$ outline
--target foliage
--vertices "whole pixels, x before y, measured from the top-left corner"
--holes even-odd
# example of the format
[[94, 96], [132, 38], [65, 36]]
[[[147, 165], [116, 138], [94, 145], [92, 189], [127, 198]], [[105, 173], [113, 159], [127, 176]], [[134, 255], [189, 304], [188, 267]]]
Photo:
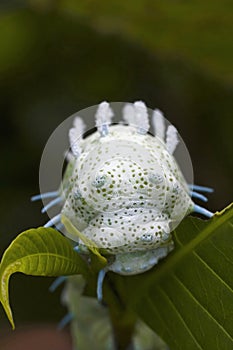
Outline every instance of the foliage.
[[[128, 277], [124, 277], [111, 273], [105, 281], [104, 294], [108, 303], [114, 326], [118, 331], [119, 338], [124, 330], [119, 326], [124, 318], [128, 327], [135, 322], [134, 315], [135, 313], [163, 338], [171, 348], [175, 350], [187, 348], [191, 350], [202, 349], [230, 349], [233, 345], [233, 323], [232, 314], [233, 286], [232, 282], [233, 268], [232, 248], [233, 244], [233, 206], [229, 206], [226, 210], [216, 214], [211, 220], [205, 221], [191, 217], [186, 218], [174, 232], [175, 251], [162, 261], [152, 270], [144, 274]], [[13, 326], [14, 325], [8, 299], [8, 281], [13, 272], [21, 272], [32, 275], [50, 276], [82, 274], [87, 278], [91, 272], [81, 257], [72, 248], [70, 242], [54, 229], [39, 228], [26, 231], [18, 236], [5, 252], [0, 267], [1, 288], [0, 299]]]
[[180, 349], [231, 349], [233, 345], [233, 278], [233, 257], [232, 253], [233, 239], [233, 205], [221, 213], [216, 215], [209, 221], [203, 221], [199, 219], [190, 217], [186, 218], [174, 232], [176, 248], [175, 252], [161, 263], [157, 268], [143, 276], [136, 276], [128, 280], [126, 288], [129, 298], [128, 302], [133, 304], [133, 306], [142, 319], [162, 337], [173, 350]]
[[[0, 32], [1, 52], [0, 56], [1, 126], [2, 171], [1, 176], [1, 199], [0, 208], [2, 213], [0, 243], [1, 252], [21, 227], [40, 226], [44, 221], [27, 199], [36, 190], [37, 167], [43, 146], [50, 133], [66, 116], [82, 108], [106, 99], [114, 101], [128, 101], [136, 97], [146, 100], [149, 106], [162, 108], [170, 120], [178, 126], [190, 149], [198, 183], [208, 179], [208, 184], [216, 188], [216, 195], [211, 199], [209, 207], [215, 208], [226, 205], [232, 197], [231, 183], [232, 179], [232, 73], [231, 65], [233, 52], [231, 42], [232, 34], [232, 1], [197, 1], [181, 2], [141, 0], [123, 2], [115, 1], [84, 1], [64, 0], [57, 2], [53, 0], [18, 1], [14, 0], [0, 2], [1, 28]], [[17, 313], [18, 322], [38, 320], [38, 314], [44, 320], [43, 312], [46, 313], [46, 320], [55, 321], [63, 311], [58, 302], [58, 292], [52, 299], [58, 305], [55, 309], [46, 295], [43, 304], [26, 301], [25, 286], [19, 275], [14, 281], [14, 294], [22, 303]], [[51, 279], [26, 279], [30, 285], [30, 293], [35, 292], [39, 282], [46, 289]], [[125, 287], [125, 302], [136, 294], [129, 289], [129, 298]], [[142, 301], [147, 294], [146, 289], [142, 292]], [[0, 311], [0, 323], [5, 324]], [[114, 275], [114, 283], [119, 282]], [[164, 266], [162, 261], [158, 267]], [[142, 276], [138, 276], [140, 284]], [[143, 275], [143, 282], [147, 275]]]
[[0, 267], [0, 277], [1, 283], [0, 296], [0, 300], [14, 329], [14, 323], [9, 303], [8, 288], [9, 279], [14, 272], [21, 272], [29, 275], [40, 276], [51, 276], [70, 275], [82, 273], [87, 275], [87, 265], [80, 256], [76, 254], [68, 240], [62, 236], [59, 232], [51, 228], [39, 228], [28, 230], [20, 234], [12, 243], [3, 255]]

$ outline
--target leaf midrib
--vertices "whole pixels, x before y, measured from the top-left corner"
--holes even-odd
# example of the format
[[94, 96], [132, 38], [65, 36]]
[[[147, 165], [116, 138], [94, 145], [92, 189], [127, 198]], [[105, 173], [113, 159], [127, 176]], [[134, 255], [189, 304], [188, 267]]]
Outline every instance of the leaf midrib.
[[[45, 253], [36, 253], [28, 255], [22, 257], [17, 259], [18, 260], [14, 260], [14, 262], [10, 263], [4, 271], [8, 270], [11, 267], [20, 262], [21, 266], [22, 264], [22, 260], [26, 259], [27, 258], [39, 256], [47, 256], [48, 258], [48, 255], [52, 257], [52, 256], [57, 258], [59, 259], [63, 259], [68, 261], [72, 263], [73, 264], [75, 264], [74, 260], [68, 257], [55, 253], [49, 253], [43, 252]], [[19, 272], [21, 272], [20, 270]]]

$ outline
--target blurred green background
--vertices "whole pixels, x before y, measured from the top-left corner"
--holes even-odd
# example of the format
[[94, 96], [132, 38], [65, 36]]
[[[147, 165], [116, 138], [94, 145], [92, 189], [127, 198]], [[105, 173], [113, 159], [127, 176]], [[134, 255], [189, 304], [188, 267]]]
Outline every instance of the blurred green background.
[[[30, 196], [39, 192], [38, 172], [41, 153], [50, 134], [63, 120], [78, 110], [98, 103], [103, 100], [132, 102], [138, 99], [145, 101], [149, 107], [161, 109], [169, 121], [177, 126], [191, 154], [196, 183], [215, 187], [215, 193], [210, 196], [208, 207], [212, 211], [220, 210], [232, 201], [233, 149], [232, 135], [233, 131], [233, 71], [232, 67], [233, 57], [233, 2], [225, 0], [188, 1], [176, 0], [130, 0], [122, 2], [113, 0], [63, 0], [58, 1], [38, 0], [32, 1], [0, 0], [0, 71], [1, 163], [0, 186], [1, 191], [0, 206], [1, 211], [0, 254], [18, 233], [28, 228], [43, 225], [47, 218], [40, 213], [41, 203], [30, 203]], [[52, 279], [14, 275], [11, 282], [11, 300], [17, 325], [36, 322], [57, 322], [66, 311], [59, 303], [60, 288], [53, 296], [47, 291]], [[0, 309], [0, 336], [9, 326], [2, 309]]]

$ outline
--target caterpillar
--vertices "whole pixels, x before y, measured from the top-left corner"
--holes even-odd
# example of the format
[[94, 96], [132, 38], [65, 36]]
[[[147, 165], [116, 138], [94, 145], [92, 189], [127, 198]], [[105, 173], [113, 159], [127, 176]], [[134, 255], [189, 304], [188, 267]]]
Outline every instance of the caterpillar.
[[[109, 103], [103, 101], [97, 108], [95, 116], [95, 127], [94, 132], [85, 135], [85, 125], [81, 117], [76, 117], [73, 122], [73, 126], [69, 131], [70, 150], [67, 154], [67, 166], [59, 191], [45, 193], [32, 197], [32, 200], [47, 199], [52, 199], [42, 210], [44, 212], [58, 204], [62, 206], [61, 212], [53, 217], [46, 223], [44, 227], [55, 226], [76, 242], [76, 250], [84, 254], [88, 254], [89, 249], [95, 249], [107, 258], [109, 263], [106, 268], [100, 271], [98, 280], [97, 291], [98, 299], [102, 300], [102, 285], [104, 277], [107, 271], [113, 271], [122, 275], [132, 275], [142, 273], [152, 268], [174, 248], [172, 232], [185, 216], [193, 212], [199, 213], [209, 218], [214, 214], [194, 203], [193, 197], [207, 202], [207, 197], [198, 192], [212, 192], [212, 188], [188, 184], [174, 156], [175, 151], [179, 143], [179, 134], [173, 125], [166, 126], [165, 119], [162, 112], [158, 109], [154, 110], [151, 117], [154, 133], [149, 132], [150, 127], [148, 110], [145, 104], [141, 101], [125, 104], [122, 111], [122, 121], [113, 124], [114, 113]], [[67, 219], [79, 234], [70, 231], [66, 225]], [[62, 228], [63, 223], [66, 227]]]

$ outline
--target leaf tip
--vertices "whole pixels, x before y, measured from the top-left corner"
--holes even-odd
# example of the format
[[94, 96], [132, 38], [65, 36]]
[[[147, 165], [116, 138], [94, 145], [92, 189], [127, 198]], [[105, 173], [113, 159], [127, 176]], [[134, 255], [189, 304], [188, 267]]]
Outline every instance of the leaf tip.
[[11, 308], [9, 304], [8, 300], [4, 300], [0, 299], [0, 301], [6, 314], [9, 321], [12, 327], [12, 330], [15, 330], [15, 325], [12, 313]]

